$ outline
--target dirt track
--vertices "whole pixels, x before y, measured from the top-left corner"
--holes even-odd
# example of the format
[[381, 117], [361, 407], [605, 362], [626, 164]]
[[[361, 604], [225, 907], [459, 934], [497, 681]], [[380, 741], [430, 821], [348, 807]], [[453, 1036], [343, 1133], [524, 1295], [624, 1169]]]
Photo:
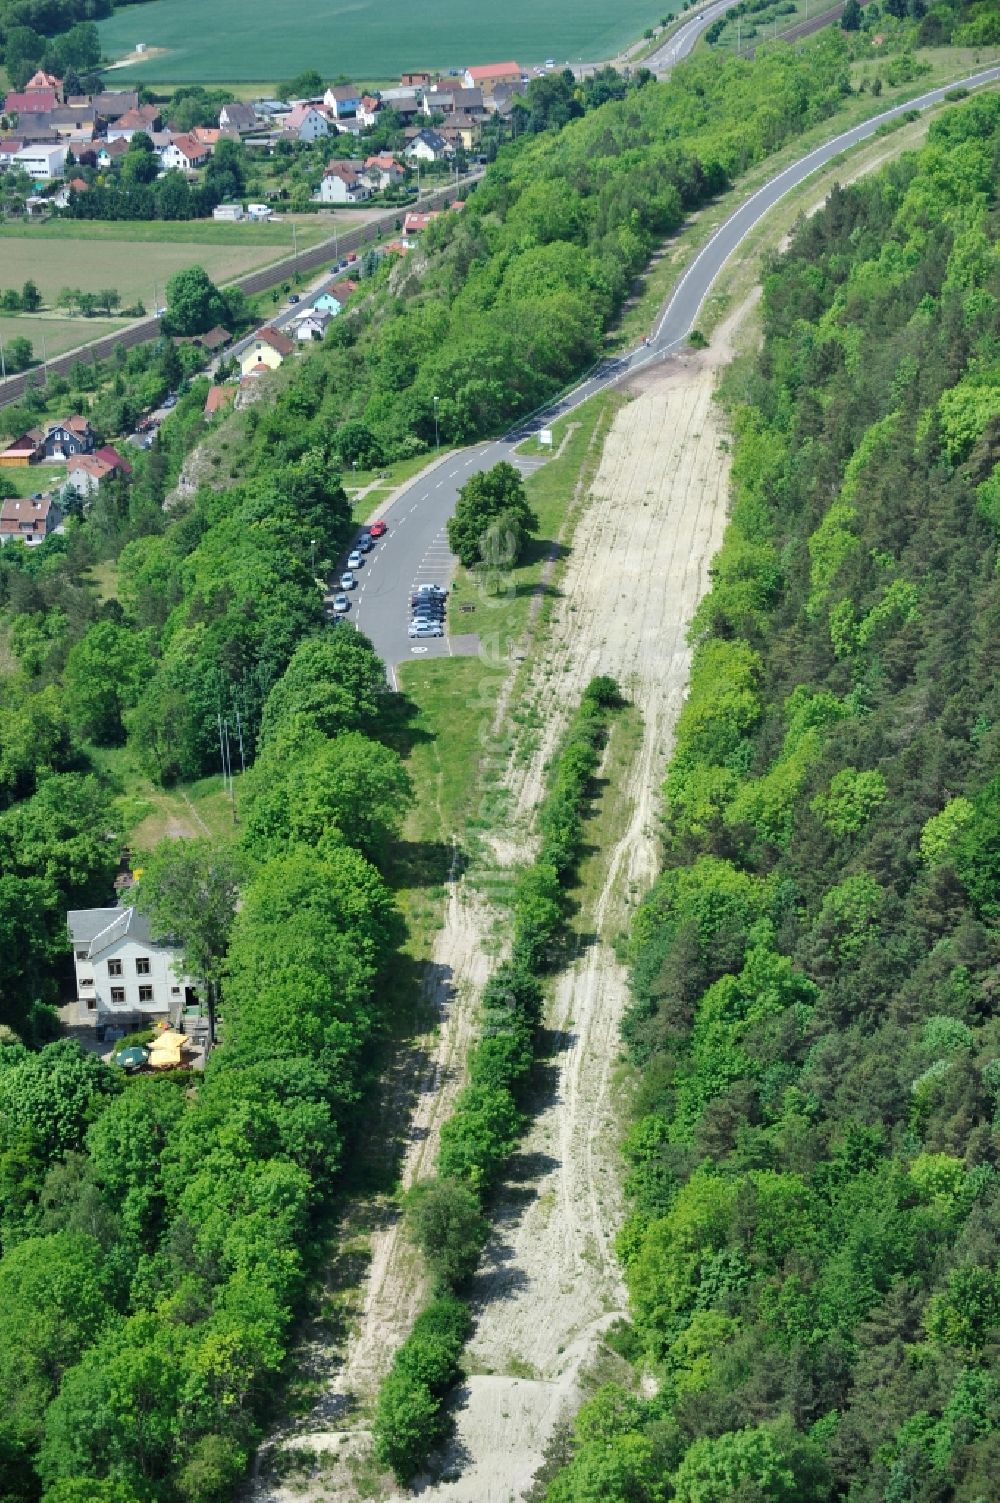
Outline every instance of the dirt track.
[[[621, 815], [590, 922], [596, 938], [558, 981], [547, 1021], [556, 1038], [552, 1088], [521, 1147], [474, 1292], [475, 1332], [466, 1357], [471, 1376], [458, 1398], [455, 1443], [439, 1481], [416, 1489], [430, 1503], [506, 1503], [523, 1498], [557, 1421], [577, 1403], [579, 1371], [593, 1355], [599, 1333], [624, 1310], [624, 1292], [613, 1246], [622, 1210], [611, 1085], [628, 985], [609, 943], [626, 921], [629, 898], [647, 888], [656, 872], [656, 801], [688, 675], [687, 624], [708, 582], [708, 564], [724, 527], [728, 461], [713, 395], [717, 367], [730, 353], [721, 329], [709, 354], [686, 356], [650, 374], [613, 423], [589, 500], [583, 509], [540, 660], [533, 665], [528, 695], [546, 732], [528, 760], [514, 760], [507, 774], [512, 803], [497, 854], [505, 862], [531, 845], [533, 817], [546, 760], [587, 680], [597, 672], [616, 676], [642, 714], [641, 744], [617, 793]], [[361, 1496], [353, 1478], [369, 1447], [367, 1432], [350, 1428], [353, 1402], [369, 1400], [415, 1313], [422, 1287], [413, 1260], [395, 1221], [374, 1232], [364, 1308], [344, 1362], [308, 1426], [284, 1445], [326, 1453], [323, 1478], [255, 1487], [257, 1503]], [[439, 1128], [459, 1084], [479, 990], [489, 968], [491, 912], [461, 883], [452, 889], [446, 921], [434, 951], [439, 975], [451, 978], [437, 1050], [418, 1104], [404, 1175], [405, 1183], [432, 1166]]]

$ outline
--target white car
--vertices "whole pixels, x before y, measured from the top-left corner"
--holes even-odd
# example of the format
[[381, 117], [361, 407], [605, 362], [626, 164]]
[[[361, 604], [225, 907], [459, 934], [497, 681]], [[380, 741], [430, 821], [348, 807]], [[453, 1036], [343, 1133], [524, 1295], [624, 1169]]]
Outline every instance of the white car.
[[408, 638], [437, 637], [443, 636], [443, 628], [439, 623], [430, 621], [412, 622], [408, 629]]
[[361, 567], [363, 563], [363, 554], [359, 551], [354, 549], [349, 556], [348, 561], [348, 565], [349, 569], [356, 569]]
[[341, 613], [347, 612], [350, 608], [350, 602], [346, 594], [340, 593], [335, 596], [333, 603], [334, 612]]
[[355, 576], [351, 571], [343, 572], [340, 578], [340, 584], [341, 590], [350, 590], [355, 588], [356, 584]]

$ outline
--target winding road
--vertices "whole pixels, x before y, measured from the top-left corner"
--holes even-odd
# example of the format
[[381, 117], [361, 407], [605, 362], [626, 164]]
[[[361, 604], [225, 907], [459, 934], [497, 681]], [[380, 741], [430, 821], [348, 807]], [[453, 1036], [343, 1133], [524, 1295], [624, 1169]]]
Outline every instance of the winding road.
[[[840, 154], [870, 139], [881, 126], [913, 110], [924, 110], [941, 103], [958, 84], [952, 83], [890, 108], [837, 135], [773, 177], [747, 199], [719, 227], [691, 263], [663, 308], [649, 341], [628, 354], [602, 362], [567, 394], [499, 439], [452, 452], [413, 481], [384, 512], [390, 531], [366, 560], [359, 574], [350, 619], [371, 638], [396, 687], [395, 667], [414, 656], [442, 656], [479, 650], [475, 638], [462, 638], [460, 617], [449, 621], [450, 636], [413, 643], [407, 638], [408, 604], [412, 586], [419, 582], [446, 584], [456, 562], [448, 552], [445, 529], [461, 487], [470, 476], [503, 460], [524, 466], [515, 449], [523, 439], [636, 372], [673, 354], [684, 344], [708, 292], [727, 261], [737, 254], [745, 238], [777, 202]], [[1000, 83], [1000, 67], [994, 66], [966, 77], [960, 84], [969, 90]]]

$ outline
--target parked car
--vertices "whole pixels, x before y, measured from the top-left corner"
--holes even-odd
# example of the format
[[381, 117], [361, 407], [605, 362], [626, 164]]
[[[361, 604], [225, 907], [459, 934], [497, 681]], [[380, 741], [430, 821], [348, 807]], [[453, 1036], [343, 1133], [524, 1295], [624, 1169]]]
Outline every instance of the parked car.
[[351, 569], [356, 569], [361, 567], [363, 563], [363, 557], [360, 551], [355, 549], [350, 554], [348, 558], [348, 567]]
[[369, 526], [369, 535], [374, 539], [378, 539], [384, 536], [387, 532], [387, 524], [382, 520], [377, 520]]
[[433, 598], [444, 599], [447, 597], [448, 593], [447, 589], [441, 586], [433, 584], [423, 583], [417, 586], [414, 593], [418, 597], [428, 596]]
[[340, 585], [342, 590], [350, 590], [356, 587], [356, 580], [353, 572], [345, 571], [340, 578]]
[[300, 303], [300, 295], [297, 293], [291, 293], [288, 298], [289, 304], [294, 305]]
[[442, 618], [445, 613], [444, 603], [427, 599], [429, 600], [411, 602], [411, 615], [426, 614], [431, 615], [437, 618]]
[[176, 406], [178, 399], [176, 393], [169, 393], [164, 399], [162, 405], [164, 409], [171, 409]]
[[343, 593], [339, 593], [334, 597], [333, 608], [335, 612], [340, 613], [347, 612], [350, 608], [350, 602], [347, 595]]
[[368, 553], [374, 548], [374, 541], [368, 533], [364, 533], [358, 538], [356, 547], [363, 553]]
[[408, 629], [408, 637], [412, 639], [416, 638], [437, 637], [443, 636], [443, 628], [439, 623], [428, 621], [411, 623]]

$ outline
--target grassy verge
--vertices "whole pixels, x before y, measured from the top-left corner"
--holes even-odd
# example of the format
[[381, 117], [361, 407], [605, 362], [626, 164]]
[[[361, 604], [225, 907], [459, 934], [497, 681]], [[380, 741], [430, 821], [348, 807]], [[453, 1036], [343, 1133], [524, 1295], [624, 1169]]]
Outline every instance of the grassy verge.
[[459, 565], [452, 588], [450, 631], [477, 633], [489, 658], [496, 664], [522, 653], [531, 613], [557, 593], [554, 568], [565, 555], [572, 528], [576, 503], [584, 494], [598, 467], [604, 438], [623, 399], [618, 393], [605, 393], [595, 397], [553, 425], [554, 448], [560, 451], [525, 481], [528, 499], [539, 520], [539, 534], [531, 541], [523, 563], [510, 574], [491, 579]]

